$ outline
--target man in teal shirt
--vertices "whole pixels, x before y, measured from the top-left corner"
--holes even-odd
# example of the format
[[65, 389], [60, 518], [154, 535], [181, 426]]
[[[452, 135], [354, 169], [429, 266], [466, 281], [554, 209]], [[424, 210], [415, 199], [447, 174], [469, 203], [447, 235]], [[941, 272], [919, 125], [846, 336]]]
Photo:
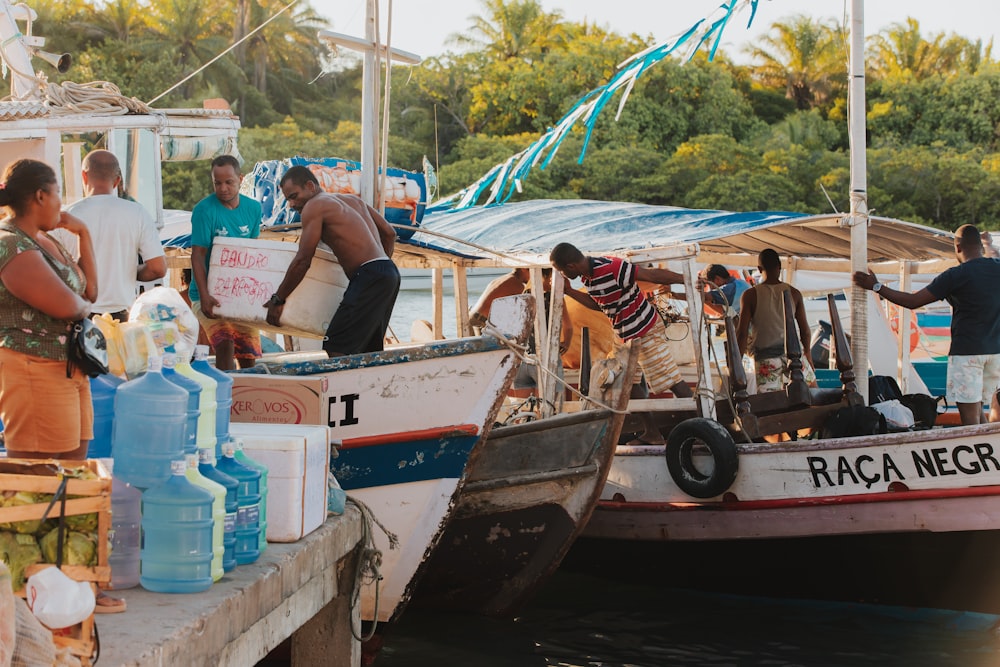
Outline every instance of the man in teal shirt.
[[221, 155], [211, 162], [214, 192], [196, 205], [192, 213], [192, 272], [194, 280], [188, 292], [192, 307], [215, 352], [217, 369], [234, 370], [238, 361], [240, 368], [252, 367], [261, 354], [260, 329], [234, 323], [217, 317], [213, 311], [220, 303], [210, 294], [207, 277], [212, 245], [216, 237], [258, 238], [262, 214], [259, 202], [240, 194], [239, 190], [243, 178], [237, 159], [230, 155]]

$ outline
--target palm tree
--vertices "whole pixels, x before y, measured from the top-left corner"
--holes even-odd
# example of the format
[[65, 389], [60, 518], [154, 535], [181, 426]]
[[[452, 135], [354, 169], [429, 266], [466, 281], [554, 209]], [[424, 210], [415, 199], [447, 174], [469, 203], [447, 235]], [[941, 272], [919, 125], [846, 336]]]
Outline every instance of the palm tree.
[[101, 39], [114, 39], [124, 43], [129, 43], [135, 38], [143, 36], [148, 28], [148, 7], [144, 6], [140, 0], [110, 0], [97, 7], [90, 8], [90, 16], [87, 27], [89, 32], [96, 34]]
[[984, 55], [981, 41], [973, 42], [953, 34], [947, 37], [943, 32], [931, 36], [930, 42], [921, 35], [919, 22], [911, 17], [906, 19], [905, 23], [894, 23], [889, 29], [870, 38], [868, 48], [872, 56], [872, 70], [878, 77], [887, 78], [909, 75], [918, 80], [935, 75], [947, 76], [962, 71], [975, 72], [984, 60], [990, 61], [992, 42], [987, 47]]
[[761, 45], [749, 47], [747, 51], [755, 62], [754, 78], [764, 87], [785, 90], [786, 97], [794, 101], [797, 109], [806, 110], [822, 104], [829, 99], [833, 88], [832, 80], [846, 71], [846, 54], [841, 31], [832, 24], [813, 20], [805, 15], [797, 15], [788, 22], [778, 22], [773, 24], [768, 35], [761, 39]]
[[[223, 27], [229, 24], [225, 16], [219, 17], [218, 6], [198, 0], [164, 0], [152, 3], [149, 8], [150, 36], [143, 45], [150, 57], [161, 58], [165, 54], [188, 75], [230, 46], [229, 36]], [[240, 71], [231, 60], [223, 59], [200, 75], [203, 85], [214, 88], [232, 99], [245, 79]], [[181, 90], [183, 97], [190, 99], [194, 94], [196, 78], [186, 83]]]
[[480, 51], [487, 58], [494, 60], [520, 59], [531, 60], [547, 50], [547, 45], [564, 37], [563, 15], [560, 11], [546, 12], [536, 0], [481, 0], [483, 14], [469, 17], [470, 27], [468, 32], [452, 35], [449, 41], [461, 46], [468, 46]]

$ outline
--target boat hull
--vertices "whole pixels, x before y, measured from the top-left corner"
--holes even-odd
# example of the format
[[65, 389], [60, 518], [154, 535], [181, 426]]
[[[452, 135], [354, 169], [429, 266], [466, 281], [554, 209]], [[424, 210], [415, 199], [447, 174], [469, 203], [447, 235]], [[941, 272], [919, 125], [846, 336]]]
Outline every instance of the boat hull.
[[584, 534], [593, 537], [635, 540], [674, 541], [732, 540], [830, 536], [875, 533], [990, 531], [1000, 529], [1000, 425], [987, 425], [854, 438], [740, 446], [738, 478], [724, 495], [702, 501], [685, 495], [674, 483], [667, 469], [662, 447], [619, 448], [599, 504]]
[[496, 615], [511, 614], [549, 574], [554, 571], [592, 512], [608, 469], [621, 426], [621, 417], [607, 410], [591, 410], [578, 413], [559, 415], [538, 421], [494, 429], [485, 442], [483, 452], [469, 472], [469, 478], [459, 496], [457, 507], [426, 568], [414, 597], [415, 605]]

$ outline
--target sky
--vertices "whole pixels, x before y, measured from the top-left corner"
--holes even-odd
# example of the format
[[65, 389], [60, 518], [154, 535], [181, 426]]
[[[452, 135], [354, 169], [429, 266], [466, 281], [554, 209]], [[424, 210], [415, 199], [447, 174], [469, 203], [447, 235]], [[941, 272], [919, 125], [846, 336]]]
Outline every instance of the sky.
[[[566, 19], [578, 22], [585, 20], [622, 34], [636, 33], [644, 37], [651, 33], [658, 42], [670, 39], [684, 32], [698, 20], [712, 14], [723, 0], [541, 0], [541, 5], [548, 11], [560, 10]], [[911, 17], [918, 19], [923, 36], [953, 32], [970, 39], [982, 38], [985, 44], [1000, 30], [1000, 2], [989, 0], [870, 0], [865, 5], [865, 30], [870, 34]], [[448, 36], [467, 30], [470, 17], [481, 13], [482, 5], [478, 0], [392, 0], [392, 22], [391, 45], [425, 57], [439, 55], [456, 47], [447, 43]], [[771, 24], [804, 12], [815, 18], [841, 20], [850, 9], [850, 0], [760, 0], [757, 15], [749, 31], [745, 29], [745, 17], [727, 26], [722, 46], [738, 62], [743, 60], [741, 53], [743, 46], [765, 32]], [[366, 0], [310, 0], [314, 9], [329, 20], [331, 30], [363, 38]], [[386, 28], [389, 0], [380, 0], [383, 36]], [[1000, 51], [999, 42], [993, 57]]]

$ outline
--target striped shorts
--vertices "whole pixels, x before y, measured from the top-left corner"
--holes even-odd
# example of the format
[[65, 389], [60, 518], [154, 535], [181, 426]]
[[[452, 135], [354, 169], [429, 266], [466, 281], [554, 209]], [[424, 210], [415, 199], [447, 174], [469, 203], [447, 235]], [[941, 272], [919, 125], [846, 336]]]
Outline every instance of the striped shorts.
[[633, 339], [634, 343], [638, 350], [638, 365], [645, 377], [651, 393], [665, 393], [682, 380], [680, 372], [670, 350], [666, 328], [662, 320], [657, 316], [655, 326], [643, 336]]

